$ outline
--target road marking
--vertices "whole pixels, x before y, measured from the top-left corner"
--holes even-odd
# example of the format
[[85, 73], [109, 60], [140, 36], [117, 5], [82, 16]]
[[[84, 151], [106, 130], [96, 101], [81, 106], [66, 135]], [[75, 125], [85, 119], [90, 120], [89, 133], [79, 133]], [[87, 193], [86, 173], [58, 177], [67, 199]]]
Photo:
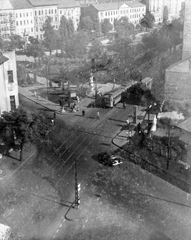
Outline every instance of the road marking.
[[57, 229], [56, 233], [60, 232], [59, 231], [59, 229]]
[[60, 224], [60, 227], [62, 227], [62, 224]]

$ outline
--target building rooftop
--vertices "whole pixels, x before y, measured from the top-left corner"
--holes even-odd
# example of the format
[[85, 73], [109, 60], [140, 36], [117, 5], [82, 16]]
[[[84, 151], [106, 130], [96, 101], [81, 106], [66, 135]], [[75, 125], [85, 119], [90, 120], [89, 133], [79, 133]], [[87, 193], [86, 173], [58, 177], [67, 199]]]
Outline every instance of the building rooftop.
[[0, 3], [0, 10], [8, 10], [13, 9], [13, 8], [9, 1], [3, 0], [1, 0]]
[[53, 5], [51, 6], [58, 5], [56, 2], [57, 1], [51, 0], [28, 0], [34, 7], [43, 6], [48, 6]]
[[145, 6], [145, 5], [139, 2], [134, 2], [129, 1], [125, 2], [110, 2], [106, 3], [90, 4], [99, 11], [111, 10], [115, 10], [120, 8], [121, 6], [125, 4], [126, 5], [130, 7], [130, 8], [137, 7], [141, 7]]
[[179, 124], [178, 127], [188, 132], [191, 132], [191, 118], [188, 118], [188, 119]]
[[9, 59], [2, 54], [0, 54], [0, 65], [9, 60]]
[[53, 0], [51, 1], [58, 4], [58, 8], [67, 8], [78, 7], [81, 5], [79, 3], [74, 0], [54, 0], [56, 1]]
[[25, 9], [32, 8], [33, 7], [28, 0], [10, 0], [11, 4], [14, 9]]

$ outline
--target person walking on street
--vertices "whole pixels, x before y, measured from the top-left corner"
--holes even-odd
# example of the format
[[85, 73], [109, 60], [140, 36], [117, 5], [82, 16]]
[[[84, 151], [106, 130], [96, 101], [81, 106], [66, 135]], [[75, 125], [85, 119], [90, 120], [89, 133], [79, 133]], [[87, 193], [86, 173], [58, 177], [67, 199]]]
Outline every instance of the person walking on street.
[[100, 119], [100, 114], [98, 110], [97, 115], [97, 119]]
[[126, 109], [126, 104], [127, 103], [123, 102], [123, 108]]
[[82, 116], [85, 116], [85, 110], [83, 108], [82, 112]]
[[126, 123], [128, 127], [129, 125], [130, 121], [129, 123], [129, 118], [127, 118]]
[[55, 121], [56, 118], [56, 111], [54, 111], [54, 112], [53, 116]]

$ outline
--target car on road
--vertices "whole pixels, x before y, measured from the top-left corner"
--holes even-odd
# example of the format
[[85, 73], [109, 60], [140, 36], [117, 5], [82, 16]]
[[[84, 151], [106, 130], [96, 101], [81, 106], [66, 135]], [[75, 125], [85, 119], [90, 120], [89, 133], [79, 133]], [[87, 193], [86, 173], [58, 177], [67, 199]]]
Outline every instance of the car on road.
[[106, 152], [101, 152], [103, 153], [99, 153], [98, 156], [98, 161], [102, 164], [106, 166], [110, 166], [110, 167], [119, 165], [123, 163], [122, 159], [123, 161], [123, 158], [121, 156], [117, 155], [110, 155], [110, 154]]

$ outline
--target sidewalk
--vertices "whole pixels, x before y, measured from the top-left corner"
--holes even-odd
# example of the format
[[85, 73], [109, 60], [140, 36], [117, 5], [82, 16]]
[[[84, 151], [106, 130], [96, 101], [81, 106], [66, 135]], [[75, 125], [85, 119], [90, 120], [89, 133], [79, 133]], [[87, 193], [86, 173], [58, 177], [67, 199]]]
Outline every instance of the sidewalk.
[[[69, 113], [73, 113], [71, 110], [66, 107], [65, 110], [65, 112], [61, 112], [61, 108], [59, 104], [52, 102], [46, 99], [39, 96], [37, 98], [34, 94], [35, 89], [38, 89], [46, 86], [41, 85], [35, 85], [37, 86], [27, 87], [20, 87], [19, 85], [19, 93], [21, 96], [26, 98], [42, 106], [51, 111], [55, 111], [59, 114], [64, 114], [62, 115]], [[91, 98], [86, 97], [86, 98], [83, 99], [78, 103], [80, 114], [83, 109], [87, 109], [88, 105], [94, 100]]]

